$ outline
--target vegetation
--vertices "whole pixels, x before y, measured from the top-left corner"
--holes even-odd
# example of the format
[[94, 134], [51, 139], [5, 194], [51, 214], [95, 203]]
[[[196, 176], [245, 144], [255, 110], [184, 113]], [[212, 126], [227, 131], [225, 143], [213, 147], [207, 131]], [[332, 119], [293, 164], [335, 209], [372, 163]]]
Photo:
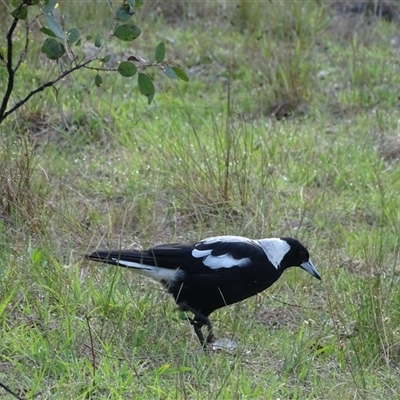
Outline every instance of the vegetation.
[[[394, 399], [400, 396], [399, 194], [400, 189], [399, 90], [400, 82], [398, 24], [372, 9], [355, 10], [327, 2], [193, 2], [183, 1], [145, 3], [133, 18], [144, 32], [134, 43], [135, 55], [152, 53], [161, 40], [168, 46], [168, 59], [188, 72], [190, 84], [154, 78], [157, 94], [150, 106], [131, 81], [115, 74], [104, 75], [102, 88], [94, 85], [94, 71], [82, 69], [58, 82], [55, 90], [42, 91], [1, 124], [0, 177], [0, 381], [22, 397], [62, 399], [182, 399]], [[289, 270], [275, 286], [256, 297], [214, 313], [215, 335], [236, 340], [237, 350], [205, 353], [200, 349], [191, 328], [162, 288], [125, 270], [87, 263], [82, 256], [95, 248], [144, 247], [166, 242], [195, 240], [215, 234], [236, 234], [252, 237], [295, 236], [307, 245], [324, 281], [311, 280], [303, 271]], [[23, 97], [28, 85], [46, 81], [57, 65], [41, 52], [42, 42], [32, 39], [30, 55], [18, 70], [11, 105]], [[69, 2], [65, 14], [88, 35], [109, 16], [108, 2]], [[107, 43], [107, 52], [120, 61], [132, 52], [132, 45], [117, 40]], [[0, 65], [0, 93], [6, 88], [7, 71]], [[2, 2], [0, 13], [12, 11], [7, 2]], [[155, 70], [145, 70], [152, 79]]]
[[[126, 78], [130, 78], [136, 75], [140, 92], [147, 97], [149, 105], [154, 98], [155, 88], [151, 79], [146, 73], [137, 71], [150, 67], [158, 67], [171, 79], [180, 79], [187, 82], [188, 78], [183, 70], [164, 61], [165, 55], [165, 43], [161, 42], [157, 45], [153, 62], [147, 63], [143, 58], [133, 54], [127, 55], [125, 60], [114, 61], [111, 54], [104, 54], [108, 42], [114, 37], [125, 42], [131, 42], [141, 36], [141, 28], [131, 23], [127, 23], [132, 17], [143, 2], [134, 0], [123, 1], [121, 6], [114, 10], [111, 1], [107, 2], [110, 8], [111, 26], [104, 39], [100, 33], [95, 34], [94, 38], [90, 35], [82, 36], [80, 31], [75, 27], [65, 28], [65, 19], [59, 15], [58, 4], [55, 0], [47, 0], [42, 3], [38, 0], [20, 0], [13, 2], [18, 4], [13, 11], [7, 13], [10, 20], [10, 25], [5, 36], [5, 48], [0, 53], [0, 60], [6, 72], [7, 76], [3, 97], [0, 108], [0, 124], [10, 115], [28, 102], [35, 95], [50, 87], [54, 87], [59, 81], [83, 68], [95, 71], [94, 84], [99, 88], [102, 84], [103, 80], [101, 73], [114, 71]], [[46, 77], [45, 82], [33, 86], [24, 97], [8, 110], [8, 103], [13, 93], [15, 81], [19, 69], [25, 62], [29, 67], [32, 62], [29, 56], [30, 45], [35, 28], [47, 36], [43, 43], [41, 50], [49, 60], [57, 60], [57, 69], [52, 78]], [[16, 45], [22, 38], [24, 44], [18, 49]], [[15, 46], [19, 52], [19, 58], [15, 54]], [[41, 24], [41, 18], [46, 25], [39, 28]], [[118, 65], [110, 68], [110, 63]], [[96, 61], [98, 66], [92, 66]], [[91, 49], [87, 48], [92, 45]]]

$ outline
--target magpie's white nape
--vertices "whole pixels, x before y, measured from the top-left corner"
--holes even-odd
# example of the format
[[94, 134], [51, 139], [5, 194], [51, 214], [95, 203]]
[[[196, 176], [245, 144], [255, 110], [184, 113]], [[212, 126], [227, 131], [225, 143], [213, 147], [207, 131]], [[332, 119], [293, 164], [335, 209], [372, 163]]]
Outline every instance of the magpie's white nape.
[[[279, 279], [285, 269], [298, 266], [320, 280], [320, 275], [310, 259], [308, 250], [298, 241], [292, 238], [270, 238], [255, 240], [239, 236], [218, 236], [204, 239], [195, 243], [175, 243], [156, 246], [146, 250], [100, 250], [85, 256], [90, 260], [129, 268], [134, 271], [158, 281], [165, 286], [181, 310], [193, 313], [194, 317], [189, 319], [203, 347], [214, 341], [209, 315], [217, 309], [246, 299], [266, 289]], [[205, 324], [208, 330], [206, 339], [201, 330]]]

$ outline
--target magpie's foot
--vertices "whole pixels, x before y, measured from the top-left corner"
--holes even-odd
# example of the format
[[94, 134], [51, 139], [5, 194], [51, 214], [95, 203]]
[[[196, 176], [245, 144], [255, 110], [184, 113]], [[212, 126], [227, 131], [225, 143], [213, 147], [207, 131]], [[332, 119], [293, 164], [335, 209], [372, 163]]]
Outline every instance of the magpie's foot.
[[[210, 344], [214, 342], [215, 338], [212, 332], [213, 328], [210, 319], [205, 315], [186, 304], [178, 304], [182, 310], [191, 312], [194, 314], [194, 318], [188, 318], [189, 321], [194, 328], [196, 334], [203, 348], [206, 348], [207, 344]], [[201, 329], [205, 324], [208, 330], [207, 335], [205, 339]]]
[[189, 318], [189, 321], [191, 325], [192, 325], [201, 345], [205, 350], [208, 344], [212, 344], [214, 342], [215, 338], [212, 332], [212, 326], [210, 330], [209, 326], [208, 329], [207, 335], [205, 340], [202, 330], [203, 325], [204, 327], [204, 323], [201, 321], [197, 321], [199, 320]]

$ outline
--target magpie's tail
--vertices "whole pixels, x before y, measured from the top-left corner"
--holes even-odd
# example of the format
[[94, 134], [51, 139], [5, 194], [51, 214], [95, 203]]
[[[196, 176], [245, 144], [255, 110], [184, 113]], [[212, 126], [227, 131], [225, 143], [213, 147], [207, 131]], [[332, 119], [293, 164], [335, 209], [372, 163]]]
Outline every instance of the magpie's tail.
[[113, 265], [117, 265], [130, 268], [136, 268], [141, 269], [146, 268], [147, 265], [151, 266], [155, 266], [155, 262], [154, 258], [150, 257], [142, 252], [137, 250], [132, 250], [128, 251], [124, 250], [119, 251], [107, 250], [99, 250], [101, 251], [96, 251], [90, 254], [86, 254], [84, 257], [92, 261], [100, 262]]
[[183, 272], [178, 269], [169, 269], [158, 266], [155, 258], [148, 253], [136, 250], [109, 251], [105, 250], [101, 250], [85, 255], [86, 258], [93, 261], [129, 268], [141, 274], [163, 283], [164, 284], [169, 284], [173, 281], [182, 276]]

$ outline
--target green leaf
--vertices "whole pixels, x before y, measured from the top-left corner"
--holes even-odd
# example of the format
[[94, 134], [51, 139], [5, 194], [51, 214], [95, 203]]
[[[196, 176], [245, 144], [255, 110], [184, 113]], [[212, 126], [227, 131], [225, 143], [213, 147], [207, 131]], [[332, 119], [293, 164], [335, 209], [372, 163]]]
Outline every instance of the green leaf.
[[101, 35], [100, 33], [96, 33], [98, 34], [96, 35], [94, 43], [95, 47], [99, 48], [100, 46], [101, 48]]
[[21, 7], [16, 8], [15, 10], [11, 12], [11, 15], [15, 18], [20, 20], [24, 20], [27, 18], [28, 14], [28, 7], [26, 6], [22, 6], [24, 7], [19, 8]]
[[135, 7], [138, 8], [142, 6], [143, 2], [143, 0], [136, 0], [135, 3]]
[[165, 44], [164, 42], [160, 42], [157, 46], [155, 52], [155, 59], [157, 63], [161, 63], [164, 59], [165, 55]]
[[51, 13], [55, 8], [55, 7], [57, 4], [57, 0], [47, 0], [49, 1], [45, 1], [45, 5], [43, 9], [43, 13], [48, 14], [46, 13]]
[[172, 67], [173, 70], [180, 80], [187, 82], [189, 82], [189, 78], [186, 74], [181, 68], [177, 67]]
[[80, 33], [78, 29], [76, 28], [72, 28], [68, 30], [67, 35], [67, 39], [69, 43], [75, 43], [80, 37]]
[[125, 24], [120, 26], [115, 30], [114, 35], [119, 39], [123, 41], [132, 41], [136, 39], [136, 38], [140, 36], [141, 32], [140, 28], [134, 25], [125, 25]]
[[148, 104], [150, 104], [154, 97], [155, 91], [154, 85], [152, 81], [149, 77], [149, 76], [143, 73], [139, 73], [138, 76], [138, 82], [140, 93], [148, 97]]
[[131, 7], [135, 7], [135, 5], [136, 1], [134, 0], [129, 0], [127, 1], [128, 3]]
[[129, 20], [135, 12], [133, 7], [128, 4], [125, 4], [119, 8], [116, 13], [116, 17], [119, 22], [125, 22]]
[[159, 375], [161, 375], [167, 371], [170, 367], [170, 363], [167, 363], [163, 365], [156, 370], [156, 374]]
[[89, 41], [93, 38], [91, 37], [93, 36], [89, 35], [87, 37], [86, 35], [86, 40]]
[[52, 14], [47, 13], [43, 15], [45, 15], [45, 19], [48, 26], [51, 31], [58, 37], [62, 39], [66, 39], [66, 35], [63, 29], [56, 19], [51, 15]]
[[42, 27], [41, 29], [40, 27], [40, 31], [48, 36], [53, 37], [57, 37], [54, 33], [54, 32], [47, 28], [46, 27]]
[[173, 68], [169, 66], [165, 66], [163, 70], [163, 71], [167, 76], [168, 78], [173, 79], [178, 79], [178, 77], [176, 73], [174, 72]]
[[150, 105], [154, 98], [155, 93], [153, 93], [147, 96], [148, 100], [148, 105]]
[[95, 77], [95, 85], [98, 87], [100, 87], [103, 81], [100, 75], [98, 73]]
[[105, 56], [102, 60], [104, 63], [108, 63], [111, 59], [112, 55], [111, 57], [111, 54], [109, 54]]
[[32, 252], [31, 257], [32, 261], [34, 264], [38, 264], [42, 261], [43, 257], [43, 254], [41, 250], [37, 249], [33, 249]]
[[80, 46], [81, 44], [81, 38], [79, 38], [77, 42], [76, 41], [75, 46]]
[[54, 60], [58, 59], [65, 53], [65, 49], [64, 45], [53, 38], [46, 38], [43, 45], [41, 49], [41, 52], [45, 53], [48, 58]]
[[5, 296], [2, 294], [2, 298], [0, 304], [0, 317], [2, 316], [7, 307], [7, 306], [11, 301], [14, 295], [16, 290], [14, 289], [15, 290], [11, 291], [7, 297], [3, 297]]
[[139, 73], [138, 80], [139, 87], [140, 91], [142, 94], [147, 96], [148, 95], [155, 92], [154, 84], [153, 83], [149, 76], [143, 73]]
[[137, 71], [137, 70], [136, 66], [132, 63], [128, 61], [124, 61], [119, 64], [117, 69], [120, 74], [125, 77], [131, 77], [135, 75]]

